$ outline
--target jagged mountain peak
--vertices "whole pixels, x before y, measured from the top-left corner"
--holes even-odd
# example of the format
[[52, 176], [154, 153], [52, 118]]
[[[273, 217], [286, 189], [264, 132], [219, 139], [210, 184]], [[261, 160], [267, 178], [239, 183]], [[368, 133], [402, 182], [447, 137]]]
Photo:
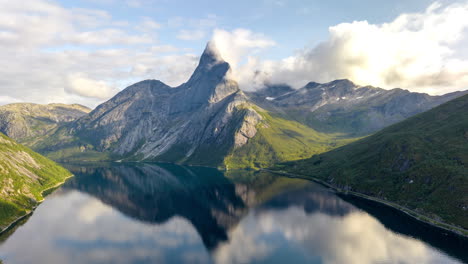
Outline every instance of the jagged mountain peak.
[[[162, 100], [158, 105], [163, 108], [171, 114], [191, 112], [195, 110], [213, 103], [217, 103], [227, 97], [240, 91], [238, 83], [227, 77], [230, 70], [229, 64], [223, 60], [213, 43], [209, 42], [200, 58], [199, 64], [187, 82], [177, 87], [171, 87], [158, 80], [144, 80], [129, 86], [105, 103], [97, 107], [90, 116], [93, 117], [99, 117], [115, 107], [122, 104], [131, 105], [139, 109], [146, 105], [152, 105], [154, 100], [158, 101]], [[163, 100], [166, 103], [162, 104]], [[171, 99], [166, 98], [171, 97]]]
[[196, 82], [202, 78], [207, 78], [212, 81], [220, 81], [226, 78], [226, 76], [231, 70], [230, 66], [221, 56], [214, 43], [209, 41], [204, 51], [200, 58], [199, 63], [193, 74], [185, 85], [186, 87], [190, 87], [192, 83]]
[[347, 79], [338, 79], [334, 80], [326, 84], [333, 85], [339, 84], [346, 85], [351, 85], [356, 86], [351, 80]]
[[312, 89], [317, 87], [321, 85], [320, 83], [314, 82], [309, 82], [309, 84], [308, 82], [304, 88], [308, 89]]
[[156, 159], [170, 161], [177, 161], [193, 160], [197, 162], [209, 164], [206, 160], [201, 159], [207, 149], [212, 149], [212, 145], [217, 147], [216, 151], [220, 151], [224, 154], [214, 158], [220, 165], [224, 156], [232, 148], [246, 143], [249, 137], [253, 136], [255, 129], [254, 125], [260, 118], [249, 106], [247, 98], [234, 80], [230, 79], [228, 74], [230, 67], [228, 63], [222, 60], [216, 48], [209, 42], [195, 71], [187, 82], [177, 87], [171, 87], [157, 80], [145, 80], [131, 85], [109, 100], [99, 106], [89, 114], [75, 123], [71, 133], [77, 133], [84, 139], [88, 139], [93, 149], [100, 151], [108, 151], [119, 156], [140, 159]]
[[360, 88], [359, 87], [351, 81], [347, 79], [338, 79], [322, 85], [320, 87], [324, 89], [329, 97], [336, 97], [341, 99], [341, 97], [347, 97], [356, 94], [356, 89]]
[[212, 65], [220, 63], [226, 63], [224, 59], [222, 57], [214, 42], [210, 41], [211, 42], [208, 42], [202, 55], [200, 59], [200, 65]]
[[199, 64], [189, 80], [177, 88], [185, 92], [180, 96], [186, 99], [183, 100], [190, 103], [189, 105], [181, 107], [177, 107], [177, 112], [182, 108], [186, 111], [207, 104], [216, 103], [231, 95], [240, 91], [238, 83], [230, 78], [230, 73], [231, 69], [229, 63], [223, 60], [215, 46], [212, 42], [209, 42], [206, 47], [204, 52], [201, 57]]
[[360, 86], [347, 79], [340, 79], [325, 83], [311, 82], [299, 89], [295, 90], [287, 86], [280, 89], [276, 86], [270, 85], [260, 90], [247, 93], [250, 99], [256, 104], [269, 111], [291, 116], [296, 119], [324, 132], [343, 132], [359, 136], [372, 133], [384, 127], [431, 108], [465, 93], [459, 92], [442, 96], [431, 96], [427, 94], [413, 92], [397, 88], [389, 90], [370, 86]]

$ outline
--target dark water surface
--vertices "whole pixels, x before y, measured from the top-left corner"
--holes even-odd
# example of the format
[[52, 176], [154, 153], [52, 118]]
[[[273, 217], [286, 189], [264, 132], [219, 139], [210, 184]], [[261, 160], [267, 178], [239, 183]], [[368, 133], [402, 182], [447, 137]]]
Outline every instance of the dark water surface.
[[76, 176], [47, 198], [28, 219], [17, 225], [16, 229], [0, 238], [0, 258], [6, 263], [357, 263], [463, 263], [467, 258], [467, 244], [465, 240], [438, 231], [418, 223], [395, 211], [380, 205], [347, 197], [340, 197], [329, 190], [314, 183], [302, 180], [285, 178], [266, 173], [242, 172], [224, 174], [214, 169], [161, 164], [123, 164], [66, 165]]

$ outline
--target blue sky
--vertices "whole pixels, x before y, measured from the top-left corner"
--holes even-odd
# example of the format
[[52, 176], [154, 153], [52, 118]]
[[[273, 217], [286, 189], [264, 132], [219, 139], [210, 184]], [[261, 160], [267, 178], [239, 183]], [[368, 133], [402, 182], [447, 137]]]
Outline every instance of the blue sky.
[[[326, 1], [310, 0], [288, 0], [224, 1], [204, 0], [200, 1], [168, 0], [142, 0], [138, 1], [98, 0], [66, 1], [58, 1], [68, 8], [78, 7], [105, 10], [118, 20], [131, 21], [137, 22], [141, 17], [150, 17], [159, 23], [165, 24], [172, 20], [179, 18], [190, 19], [197, 21], [210, 19], [214, 26], [207, 26], [203, 29], [208, 30], [214, 27], [230, 30], [238, 28], [246, 28], [256, 32], [262, 32], [279, 44], [263, 55], [269, 58], [278, 59], [291, 55], [292, 51], [317, 43], [326, 39], [328, 34], [328, 27], [346, 22], [366, 20], [373, 24], [385, 23], [392, 20], [402, 13], [423, 12], [434, 0], [369, 0], [355, 1], [332, 0]], [[159, 39], [162, 43], [166, 43], [181, 48], [190, 48], [199, 53], [203, 50], [205, 44], [211, 37], [208, 31], [204, 38], [194, 41], [182, 41], [177, 38], [177, 27], [165, 26], [160, 29]], [[445, 4], [455, 1], [438, 1]], [[198, 28], [193, 26], [188, 26], [188, 30]]]
[[232, 76], [244, 90], [258, 89], [269, 83], [285, 83], [297, 88], [310, 81], [326, 82], [346, 77], [359, 85], [371, 85], [387, 88], [399, 87], [413, 91], [438, 94], [468, 89], [468, 0], [405, 0], [321, 1], [277, 0], [241, 1], [123, 0], [26, 0], [20, 1], [0, 0], [0, 59], [9, 63], [0, 70], [0, 104], [16, 102], [48, 103], [52, 102], [79, 103], [92, 106], [106, 100], [130, 84], [145, 79], [159, 79], [175, 87], [189, 78], [207, 42], [212, 40], [224, 59], [230, 63], [233, 70]]

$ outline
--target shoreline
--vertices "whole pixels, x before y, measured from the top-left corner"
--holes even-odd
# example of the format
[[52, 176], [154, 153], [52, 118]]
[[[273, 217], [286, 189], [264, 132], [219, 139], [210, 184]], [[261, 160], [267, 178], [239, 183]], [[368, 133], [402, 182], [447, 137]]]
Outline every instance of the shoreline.
[[348, 195], [359, 198], [371, 201], [393, 208], [420, 222], [431, 226], [438, 229], [448, 232], [466, 239], [468, 238], [468, 230], [464, 230], [463, 228], [451, 225], [451, 224], [441, 222], [416, 212], [408, 208], [402, 206], [394, 202], [383, 200], [379, 198], [375, 197], [352, 191], [346, 191], [341, 189], [315, 177], [290, 173], [282, 171], [276, 171], [268, 169], [261, 169], [259, 170], [285, 176], [291, 178], [296, 178], [315, 182], [320, 184], [327, 188], [331, 189], [337, 193]]
[[53, 186], [46, 189], [41, 192], [41, 194], [44, 197], [40, 200], [36, 202], [38, 203], [35, 205], [28, 211], [23, 215], [20, 216], [11, 222], [4, 228], [0, 231], [0, 236], [2, 235], [12, 228], [19, 222], [27, 217], [31, 216], [33, 213], [37, 208], [45, 199], [49, 194], [44, 196], [44, 192], [60, 187], [62, 185], [68, 180], [73, 177], [74, 177], [74, 175], [70, 175], [69, 177], [64, 178], [63, 182], [60, 182]]

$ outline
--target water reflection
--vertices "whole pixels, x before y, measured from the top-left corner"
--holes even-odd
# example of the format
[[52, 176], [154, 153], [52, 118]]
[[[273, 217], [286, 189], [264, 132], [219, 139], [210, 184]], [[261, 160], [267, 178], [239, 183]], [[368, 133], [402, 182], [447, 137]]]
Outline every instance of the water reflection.
[[246, 211], [246, 207], [242, 199], [236, 192], [235, 186], [218, 171], [204, 168], [189, 169], [181, 166], [166, 164], [160, 166], [145, 164], [133, 166], [119, 165], [107, 167], [70, 167], [73, 173], [78, 176], [65, 185], [63, 189], [75, 189], [89, 194], [96, 197], [101, 201], [112, 206], [128, 216], [143, 221], [151, 223], [163, 223], [175, 216], [179, 216], [189, 221], [199, 233], [206, 247], [210, 250], [220, 242], [227, 239], [226, 230], [236, 223]]
[[226, 175], [214, 169], [178, 166], [169, 164], [157, 165], [100, 164], [91, 166], [67, 165], [76, 176], [46, 200], [26, 223], [15, 231], [0, 247], [0, 257], [10, 263], [343, 263], [457, 263], [456, 259], [450, 257], [419, 240], [395, 233], [389, 230], [375, 218], [323, 188], [307, 181], [285, 178], [263, 173], [259, 174], [248, 172]]

